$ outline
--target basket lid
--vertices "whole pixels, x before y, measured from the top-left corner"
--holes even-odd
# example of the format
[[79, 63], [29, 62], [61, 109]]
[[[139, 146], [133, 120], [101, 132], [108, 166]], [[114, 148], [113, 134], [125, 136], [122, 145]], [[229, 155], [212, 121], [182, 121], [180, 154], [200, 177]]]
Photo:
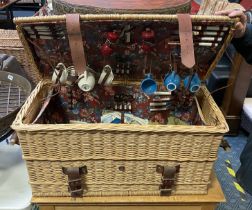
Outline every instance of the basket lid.
[[[97, 73], [101, 73], [105, 65], [110, 65], [115, 75], [115, 79], [133, 80], [141, 81], [146, 73], [151, 73], [157, 79], [163, 80], [166, 74], [173, 69], [179, 72], [184, 78], [193, 72], [197, 72], [202, 81], [207, 78], [215, 67], [232, 38], [232, 29], [238, 19], [232, 19], [222, 16], [203, 16], [191, 15], [193, 44], [195, 59], [195, 64], [192, 68], [188, 68], [182, 63], [178, 17], [177, 15], [167, 15], [123, 14], [109, 15], [105, 14], [93, 15], [80, 15], [80, 28], [85, 54], [85, 58], [87, 65]], [[21, 40], [33, 64], [37, 68], [32, 68], [33, 71], [39, 71], [42, 79], [42, 77], [51, 77], [54, 69], [58, 63], [64, 63], [67, 67], [73, 65], [69, 43], [68, 31], [66, 27], [66, 15], [58, 16], [19, 18], [15, 20]]]
[[100, 0], [53, 0], [54, 9], [54, 13], [57, 14], [76, 13], [76, 12], [85, 14], [89, 13], [92, 14], [97, 13], [103, 14], [105, 13], [114, 14], [137, 13], [142, 13], [140, 14], [146, 13], [159, 14], [163, 13], [168, 14], [175, 14], [179, 12], [190, 12], [191, 0], [155, 0], [157, 1], [149, 0], [126, 0], [122, 1], [114, 0], [106, 0], [108, 1]]

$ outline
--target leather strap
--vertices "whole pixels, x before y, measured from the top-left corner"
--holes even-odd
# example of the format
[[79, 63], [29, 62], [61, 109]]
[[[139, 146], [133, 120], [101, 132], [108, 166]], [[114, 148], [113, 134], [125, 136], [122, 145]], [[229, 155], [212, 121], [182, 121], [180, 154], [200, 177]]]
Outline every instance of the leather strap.
[[78, 75], [78, 76], [84, 73], [85, 70], [86, 72], [86, 65], [87, 67], [86, 60], [82, 38], [82, 36], [80, 26], [80, 18], [79, 14], [66, 14], [66, 26], [68, 35], [69, 43], [73, 64]]
[[160, 193], [161, 196], [167, 196], [171, 195], [173, 187], [174, 187], [176, 179], [176, 174], [179, 173], [180, 167], [180, 165], [174, 166], [163, 166], [157, 165], [156, 170], [157, 172], [162, 174], [161, 180], [161, 184], [159, 185]]
[[186, 66], [188, 68], [192, 68], [195, 64], [195, 59], [193, 42], [192, 25], [191, 18], [189, 14], [177, 14], [179, 26], [179, 32], [181, 51], [181, 56], [182, 64]]
[[87, 169], [85, 165], [84, 167], [67, 167], [69, 168], [64, 167], [62, 168], [64, 175], [65, 173], [68, 177], [69, 191], [70, 192], [72, 197], [81, 197], [83, 194], [82, 180], [81, 175], [87, 173]]

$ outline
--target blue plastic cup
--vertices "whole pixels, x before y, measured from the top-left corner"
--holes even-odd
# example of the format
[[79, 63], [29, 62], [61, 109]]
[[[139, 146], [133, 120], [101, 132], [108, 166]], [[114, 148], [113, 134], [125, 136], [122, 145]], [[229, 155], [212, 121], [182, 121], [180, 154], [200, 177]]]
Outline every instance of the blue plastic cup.
[[157, 91], [157, 84], [153, 78], [151, 74], [147, 74], [143, 80], [142, 79], [141, 85], [141, 89], [144, 93], [148, 95], [152, 95], [153, 93]]
[[[191, 81], [189, 88], [189, 90], [191, 93], [195, 93], [199, 90], [201, 83], [201, 81], [197, 73], [195, 73], [192, 78]], [[184, 85], [187, 89], [188, 85], [190, 79], [190, 76], [187, 76], [184, 80]]]
[[165, 75], [164, 82], [164, 84], [168, 91], [173, 91], [177, 89], [178, 87], [179, 89], [180, 83], [180, 78], [178, 74], [174, 71], [173, 71], [170, 73]]

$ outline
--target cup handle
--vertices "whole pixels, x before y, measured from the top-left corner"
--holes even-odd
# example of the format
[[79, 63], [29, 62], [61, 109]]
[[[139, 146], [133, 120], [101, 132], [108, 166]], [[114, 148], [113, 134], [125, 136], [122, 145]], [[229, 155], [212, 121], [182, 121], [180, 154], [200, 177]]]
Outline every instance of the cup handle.
[[87, 70], [85, 70], [83, 74], [83, 77], [86, 78], [87, 78]]
[[[109, 65], [106, 65], [103, 69], [103, 70], [100, 76], [98, 83], [102, 85], [104, 85], [111, 73], [113, 74], [112, 69]], [[106, 75], [102, 78], [101, 78], [104, 72], [105, 74]]]

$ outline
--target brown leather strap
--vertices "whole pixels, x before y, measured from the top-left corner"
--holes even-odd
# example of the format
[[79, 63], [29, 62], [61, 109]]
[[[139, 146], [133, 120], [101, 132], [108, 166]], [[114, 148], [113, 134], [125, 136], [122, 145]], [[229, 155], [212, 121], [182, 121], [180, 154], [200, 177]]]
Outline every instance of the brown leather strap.
[[167, 196], [171, 195], [173, 187], [174, 187], [175, 183], [176, 177], [175, 177], [178, 172], [179, 174], [180, 166], [181, 165], [173, 166], [163, 166], [157, 165], [156, 170], [157, 172], [162, 174], [161, 180], [161, 184], [159, 185], [160, 193], [161, 196]]
[[81, 32], [80, 25], [80, 18], [79, 14], [67, 14], [66, 17], [66, 25], [71, 53], [73, 64], [78, 75], [81, 75], [86, 69], [86, 59], [84, 49]]
[[179, 32], [181, 51], [181, 56], [182, 64], [183, 64], [188, 68], [192, 68], [195, 64], [195, 59], [193, 42], [192, 25], [191, 18], [189, 14], [177, 14], [179, 26]]
[[68, 177], [69, 191], [70, 192], [72, 197], [81, 197], [83, 194], [83, 187], [81, 175], [87, 173], [87, 169], [86, 166], [82, 166], [84, 167], [67, 167], [69, 168], [64, 167], [62, 168], [64, 175], [65, 173]]

